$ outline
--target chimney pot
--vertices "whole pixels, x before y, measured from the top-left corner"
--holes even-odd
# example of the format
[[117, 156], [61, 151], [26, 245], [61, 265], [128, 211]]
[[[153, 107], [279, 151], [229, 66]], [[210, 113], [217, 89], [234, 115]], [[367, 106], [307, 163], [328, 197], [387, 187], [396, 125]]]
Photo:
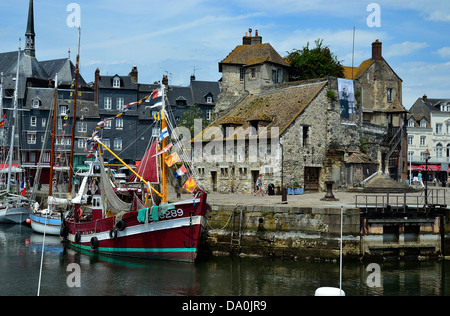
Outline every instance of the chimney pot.
[[428, 99], [426, 94], [424, 94], [423, 99], [424, 104], [425, 103], [428, 102]]

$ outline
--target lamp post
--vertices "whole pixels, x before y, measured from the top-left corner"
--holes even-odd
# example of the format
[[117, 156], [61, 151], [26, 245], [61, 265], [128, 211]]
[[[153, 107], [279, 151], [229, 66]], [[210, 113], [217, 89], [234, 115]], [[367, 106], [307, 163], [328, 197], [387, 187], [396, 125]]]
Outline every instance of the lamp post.
[[425, 207], [429, 206], [428, 205], [428, 194], [427, 185], [429, 176], [428, 173], [428, 162], [430, 158], [431, 158], [430, 153], [428, 149], [426, 149], [425, 153], [424, 151], [424, 156], [426, 163], [426, 172], [425, 189]]

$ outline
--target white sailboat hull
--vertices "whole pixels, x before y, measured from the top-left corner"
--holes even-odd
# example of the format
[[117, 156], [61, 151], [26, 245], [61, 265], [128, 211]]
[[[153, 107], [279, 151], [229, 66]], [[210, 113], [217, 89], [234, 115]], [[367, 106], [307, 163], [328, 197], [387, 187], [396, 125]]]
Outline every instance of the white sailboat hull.
[[25, 222], [29, 216], [29, 211], [27, 208], [23, 207], [9, 207], [4, 209], [0, 209], [0, 224], [21, 224]]
[[51, 235], [60, 236], [61, 218], [45, 217], [42, 216], [37, 214], [29, 214], [29, 216], [31, 220], [31, 228], [32, 228], [34, 232], [42, 234]]

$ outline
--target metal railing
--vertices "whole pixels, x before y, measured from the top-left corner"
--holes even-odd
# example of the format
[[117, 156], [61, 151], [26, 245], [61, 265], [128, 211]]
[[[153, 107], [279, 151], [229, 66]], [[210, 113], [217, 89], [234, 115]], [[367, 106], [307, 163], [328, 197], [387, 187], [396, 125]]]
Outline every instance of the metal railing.
[[355, 207], [367, 212], [370, 210], [385, 212], [394, 209], [415, 209], [418, 211], [422, 210], [426, 207], [433, 206], [447, 206], [446, 197], [446, 189], [428, 189], [427, 200], [427, 205], [425, 205], [425, 190], [417, 194], [406, 193], [400, 194], [391, 194], [388, 192], [384, 194], [375, 194], [355, 195]]

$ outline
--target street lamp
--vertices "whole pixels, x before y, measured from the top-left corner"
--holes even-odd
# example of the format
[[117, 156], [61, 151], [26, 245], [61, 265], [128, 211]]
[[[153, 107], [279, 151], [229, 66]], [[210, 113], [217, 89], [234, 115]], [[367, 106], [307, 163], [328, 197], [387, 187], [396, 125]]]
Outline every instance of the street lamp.
[[424, 156], [426, 163], [426, 171], [425, 188], [425, 207], [429, 206], [428, 205], [428, 194], [427, 185], [429, 176], [428, 173], [428, 162], [430, 158], [431, 158], [430, 153], [428, 149], [426, 149], [425, 153], [424, 151]]

